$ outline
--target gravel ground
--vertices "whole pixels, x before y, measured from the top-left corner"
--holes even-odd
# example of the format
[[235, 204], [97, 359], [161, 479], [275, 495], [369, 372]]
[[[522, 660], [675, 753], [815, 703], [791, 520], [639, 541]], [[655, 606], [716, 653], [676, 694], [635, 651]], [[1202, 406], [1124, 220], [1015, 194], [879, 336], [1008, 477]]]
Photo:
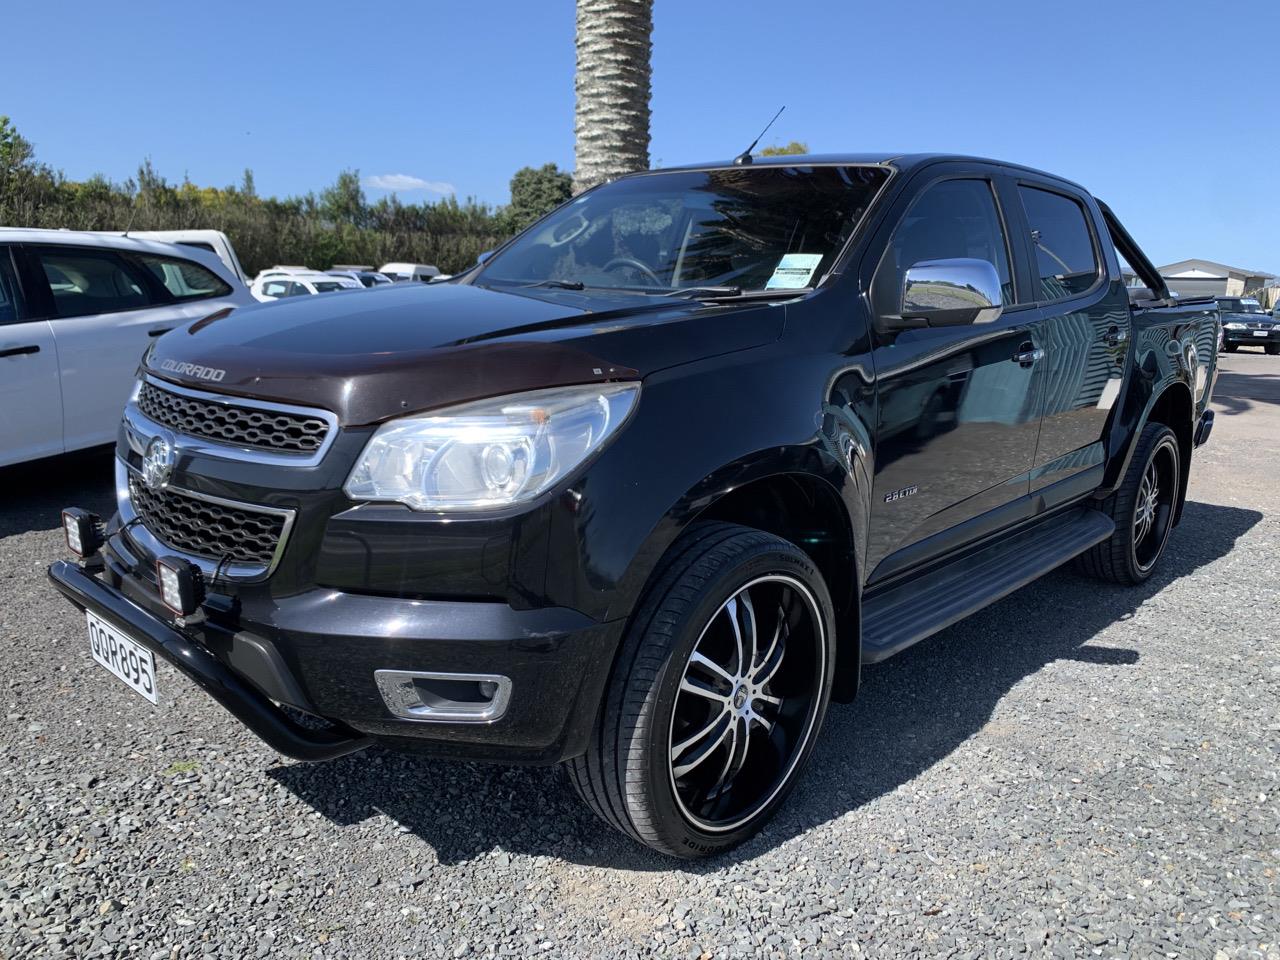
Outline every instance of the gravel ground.
[[1241, 354], [1225, 358], [1214, 439], [1196, 458], [1189, 504], [1158, 575], [1141, 590], [1106, 587], [1062, 570], [885, 664], [869, 669], [857, 704], [833, 709], [807, 778], [766, 833], [731, 856], [690, 866], [662, 860], [615, 836], [581, 808], [556, 771], [448, 763], [376, 751], [317, 767], [285, 763], [162, 665], [162, 706], [156, 712], [90, 662], [82, 619], [45, 584], [44, 565], [63, 553], [56, 509], [69, 502], [105, 507], [110, 498], [105, 455], [77, 457], [0, 474], [0, 641], [7, 719], [0, 734], [0, 956], [276, 957], [661, 956], [1258, 957], [1280, 960], [1280, 484], [1280, 358]]

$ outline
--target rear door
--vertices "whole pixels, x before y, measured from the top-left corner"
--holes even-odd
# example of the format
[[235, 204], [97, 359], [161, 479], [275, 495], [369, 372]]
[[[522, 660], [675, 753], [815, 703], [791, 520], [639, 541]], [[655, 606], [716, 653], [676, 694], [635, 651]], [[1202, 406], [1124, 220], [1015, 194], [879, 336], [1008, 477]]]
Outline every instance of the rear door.
[[1103, 241], [1105, 227], [1087, 196], [1055, 181], [1018, 177], [1015, 186], [1023, 221], [1019, 229], [1033, 270], [1034, 295], [1042, 315], [1035, 333], [1045, 352], [1043, 417], [1031, 476], [1031, 491], [1043, 497], [1045, 509], [1093, 489], [1102, 475], [1107, 422], [1120, 393], [1128, 353], [1131, 316], [1127, 291], [1121, 282], [1113, 248]]
[[1005, 303], [1002, 315], [991, 323], [887, 332], [878, 327], [874, 352], [879, 410], [876, 437], [874, 490], [868, 544], [868, 564], [873, 582], [900, 572], [1029, 515], [1028, 489], [1040, 419], [1039, 375], [1035, 329], [1038, 312], [1025, 293], [1026, 280], [1009, 242], [1010, 232], [997, 171], [981, 166], [948, 165], [919, 173], [920, 189], [913, 183], [871, 249], [884, 251], [869, 280], [871, 308], [876, 316], [900, 312], [903, 273], [915, 263], [933, 259], [978, 258], [993, 263], [1001, 280]]
[[0, 243], [0, 466], [63, 452], [62, 415], [57, 352], [51, 327], [47, 319], [32, 316], [26, 308], [11, 248]]

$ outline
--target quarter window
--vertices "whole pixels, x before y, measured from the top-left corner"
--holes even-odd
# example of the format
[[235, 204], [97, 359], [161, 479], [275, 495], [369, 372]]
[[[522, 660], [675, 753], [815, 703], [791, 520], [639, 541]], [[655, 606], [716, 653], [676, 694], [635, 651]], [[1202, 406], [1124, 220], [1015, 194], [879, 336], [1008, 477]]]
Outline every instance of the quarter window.
[[288, 284], [283, 281], [272, 281], [265, 284], [263, 290], [263, 294], [268, 297], [277, 298], [288, 295]]
[[1075, 200], [1060, 194], [1027, 186], [1020, 186], [1019, 191], [1028, 220], [1035, 249], [1041, 296], [1045, 300], [1059, 300], [1083, 293], [1095, 286], [1099, 273], [1099, 266], [1091, 232], [1082, 206]]
[[928, 188], [913, 205], [896, 229], [877, 272], [873, 287], [873, 301], [880, 316], [897, 314], [901, 308], [901, 295], [906, 271], [912, 266], [926, 260], [968, 258], [985, 260], [993, 265], [1000, 279], [1003, 303], [1007, 305], [1014, 303], [1014, 288], [1010, 272], [1007, 241], [990, 183], [986, 180], [959, 179], [940, 182]]
[[190, 261], [139, 254], [138, 259], [173, 296], [177, 300], [192, 300], [226, 296], [231, 293], [231, 288], [214, 273]]
[[148, 306], [152, 302], [145, 290], [141, 279], [132, 275], [122, 258], [107, 250], [47, 250], [35, 249], [34, 254], [48, 282], [56, 317], [62, 318], [84, 316], [137, 309]]

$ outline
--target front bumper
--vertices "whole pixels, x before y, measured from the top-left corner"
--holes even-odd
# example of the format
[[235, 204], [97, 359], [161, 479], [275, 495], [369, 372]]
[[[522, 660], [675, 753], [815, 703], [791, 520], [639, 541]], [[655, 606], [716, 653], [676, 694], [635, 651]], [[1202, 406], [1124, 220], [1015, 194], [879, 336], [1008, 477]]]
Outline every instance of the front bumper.
[[[526, 763], [553, 763], [584, 751], [624, 622], [598, 623], [582, 614], [562, 608], [515, 610], [503, 603], [416, 600], [353, 594], [323, 587], [269, 600], [212, 595], [205, 602], [200, 623], [179, 624], [159, 601], [149, 564], [131, 552], [127, 534], [117, 530], [101, 554], [101, 570], [62, 560], [49, 568], [51, 581], [77, 608], [94, 610], [177, 668], [278, 752], [302, 760], [328, 760], [378, 741], [444, 756]], [[501, 716], [484, 722], [410, 719], [392, 714], [375, 680], [376, 670], [500, 675], [510, 679], [509, 699]], [[314, 731], [296, 722], [281, 703], [332, 722], [332, 729]]]
[[[1247, 329], [1223, 329], [1224, 342], [1228, 344], [1246, 346], [1250, 345], [1261, 346], [1280, 344], [1280, 323], [1265, 331], [1258, 331]], [[1262, 336], [1256, 335], [1260, 333], [1266, 334]]]

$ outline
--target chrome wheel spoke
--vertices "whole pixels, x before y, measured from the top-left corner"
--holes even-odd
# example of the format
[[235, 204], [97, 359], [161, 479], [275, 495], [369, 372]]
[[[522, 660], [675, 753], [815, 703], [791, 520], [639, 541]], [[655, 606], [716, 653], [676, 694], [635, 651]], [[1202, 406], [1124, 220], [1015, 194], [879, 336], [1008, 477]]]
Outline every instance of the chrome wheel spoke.
[[719, 748], [736, 728], [736, 721], [729, 713], [727, 706], [715, 714], [707, 724], [671, 748], [672, 772], [677, 779], [686, 775], [700, 765]]
[[695, 650], [690, 659], [690, 666], [697, 665], [716, 678], [732, 687], [736, 681], [735, 677], [719, 664]]
[[745, 764], [749, 750], [750, 739], [746, 729], [746, 724], [737, 718], [732, 718], [730, 726], [732, 732], [728, 746], [728, 752], [724, 766], [712, 789], [713, 793], [722, 791], [729, 786]]
[[690, 677], [687, 673], [680, 683], [680, 690], [727, 706], [729, 701], [728, 695], [716, 690], [709, 685], [696, 678]]

